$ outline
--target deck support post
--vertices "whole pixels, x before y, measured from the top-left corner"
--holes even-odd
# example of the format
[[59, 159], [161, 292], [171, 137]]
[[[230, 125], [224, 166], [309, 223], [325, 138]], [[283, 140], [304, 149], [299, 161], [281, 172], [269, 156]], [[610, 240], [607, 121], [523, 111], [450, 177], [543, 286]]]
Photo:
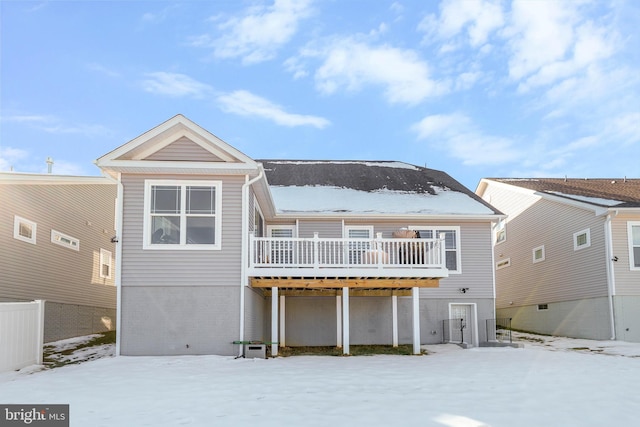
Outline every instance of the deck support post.
[[272, 341], [271, 354], [273, 356], [278, 356], [278, 298], [278, 287], [272, 287], [272, 291], [271, 300], [272, 304], [271, 323], [271, 343]]
[[397, 303], [397, 297], [396, 295], [392, 295], [391, 300], [392, 298], [392, 319], [393, 341], [393, 347], [398, 347], [398, 326]]
[[280, 298], [279, 317], [279, 347], [286, 347], [285, 340], [285, 297], [284, 295], [280, 295], [279, 300]]
[[341, 301], [342, 303], [342, 298], [340, 295], [336, 295], [336, 311], [337, 337], [336, 348], [342, 348], [342, 306]]
[[342, 287], [342, 312], [343, 316], [342, 323], [343, 347], [343, 354], [348, 355], [350, 351], [349, 334], [349, 287]]
[[420, 343], [420, 324], [419, 301], [419, 287], [412, 287], [412, 296], [413, 318], [413, 354], [421, 354]]

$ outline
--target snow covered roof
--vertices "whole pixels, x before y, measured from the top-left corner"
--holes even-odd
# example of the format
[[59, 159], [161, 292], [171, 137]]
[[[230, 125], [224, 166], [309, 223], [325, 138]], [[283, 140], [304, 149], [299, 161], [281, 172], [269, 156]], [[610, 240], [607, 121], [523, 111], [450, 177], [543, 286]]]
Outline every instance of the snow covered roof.
[[488, 178], [495, 181], [561, 197], [603, 207], [640, 207], [640, 179], [629, 179], [625, 178], [619, 179], [575, 179], [553, 178]]
[[277, 212], [283, 214], [344, 214], [439, 215], [492, 215], [501, 214], [468, 189], [444, 172], [395, 161], [311, 161], [289, 160], [257, 160], [263, 164]]

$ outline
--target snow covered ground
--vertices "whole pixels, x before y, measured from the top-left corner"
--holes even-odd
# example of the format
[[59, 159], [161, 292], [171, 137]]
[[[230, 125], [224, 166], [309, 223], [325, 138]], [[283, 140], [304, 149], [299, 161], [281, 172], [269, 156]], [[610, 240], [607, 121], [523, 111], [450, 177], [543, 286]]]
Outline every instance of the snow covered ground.
[[97, 350], [100, 359], [39, 372], [35, 367], [0, 375], [0, 403], [69, 403], [71, 426], [397, 426], [401, 425], [465, 427], [492, 426], [612, 426], [637, 425], [640, 417], [640, 344], [619, 342], [579, 340], [518, 334], [526, 348], [478, 348], [463, 350], [454, 345], [424, 346], [430, 354], [423, 356], [366, 356], [352, 357], [302, 356], [264, 360], [214, 356], [154, 357], [110, 357], [113, 348]]

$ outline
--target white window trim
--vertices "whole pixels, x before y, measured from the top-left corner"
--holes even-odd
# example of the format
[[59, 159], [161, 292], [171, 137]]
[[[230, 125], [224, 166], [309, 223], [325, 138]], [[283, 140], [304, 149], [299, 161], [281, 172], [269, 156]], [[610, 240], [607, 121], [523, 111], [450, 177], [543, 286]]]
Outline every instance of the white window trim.
[[[574, 251], [576, 251], [587, 248], [591, 246], [590, 233], [590, 228], [588, 228], [575, 233], [573, 235]], [[578, 245], [578, 237], [586, 233], [586, 243], [582, 245]]]
[[635, 266], [633, 238], [633, 227], [640, 227], [640, 221], [627, 221], [627, 230], [629, 250], [629, 262], [630, 270], [635, 271], [640, 271], [640, 267]]
[[[79, 246], [80, 242], [79, 239], [73, 237], [53, 229], [51, 231], [51, 242], [55, 244], [72, 250], [79, 251]], [[71, 243], [67, 243], [61, 240], [64, 239], [68, 240]]]
[[296, 237], [297, 233], [296, 232], [296, 225], [286, 224], [284, 225], [267, 225], [266, 228], [266, 232], [268, 237], [272, 237], [271, 234], [273, 230], [284, 229], [288, 230], [292, 230], [292, 237]]
[[496, 270], [498, 270], [512, 266], [511, 265], [510, 257], [505, 259], [499, 260], [496, 264]]
[[[448, 270], [449, 274], [462, 274], [462, 258], [461, 235], [461, 226], [438, 226], [424, 225], [422, 226], [409, 226], [408, 228], [411, 230], [417, 230], [415, 231], [424, 230], [442, 231], [453, 230], [456, 232], [456, 242], [457, 264], [457, 270]], [[435, 233], [435, 238], [439, 238], [439, 234]]]
[[[495, 246], [496, 245], [503, 243], [507, 240], [506, 219], [500, 219], [496, 224], [493, 230]], [[504, 232], [504, 237], [502, 240], [498, 240], [498, 232], [501, 227]]]
[[[542, 245], [532, 249], [532, 257], [533, 263], [538, 263], [544, 261], [546, 258], [545, 250], [545, 246], [543, 245]], [[536, 259], [536, 252], [539, 250], [543, 251], [542, 252], [542, 257], [538, 259]]]
[[375, 237], [374, 232], [374, 226], [372, 225], [344, 225], [343, 233], [343, 237], [345, 238], [349, 238], [349, 230], [368, 230], [370, 238], [374, 239], [373, 238]]
[[[255, 214], [256, 209], [259, 213], [261, 221], [262, 228], [266, 234], [268, 232], [267, 231], [265, 223], [264, 215], [256, 197], [254, 196], [253, 200], [254, 208], [254, 216], [256, 215]], [[255, 237], [255, 232], [257, 231], [255, 228], [255, 221], [256, 223], [255, 216], [254, 218], [254, 228], [253, 232]], [[256, 236], [259, 237], [264, 237], [262, 236]]]
[[[100, 278], [111, 279], [112, 277], [112, 254], [110, 251], [100, 248], [100, 264], [99, 269], [100, 267], [99, 274]], [[103, 271], [103, 266], [108, 264], [109, 270], [109, 274], [104, 276]]]
[[[19, 240], [36, 245], [37, 224], [35, 222], [31, 221], [19, 216], [14, 215], [14, 232], [13, 237], [18, 240]], [[30, 225], [32, 229], [32, 237], [30, 238], [20, 235], [20, 226], [22, 223]]]
[[[201, 180], [145, 180], [144, 201], [143, 240], [143, 250], [221, 250], [222, 232], [222, 181]], [[210, 244], [202, 244], [198, 245], [194, 244], [151, 244], [150, 222], [151, 214], [150, 216], [151, 186], [207, 186], [216, 187], [216, 198], [215, 202], [216, 206], [215, 223], [216, 243], [212, 245]], [[185, 216], [181, 211], [181, 219]], [[182, 198], [183, 204], [185, 198]]]

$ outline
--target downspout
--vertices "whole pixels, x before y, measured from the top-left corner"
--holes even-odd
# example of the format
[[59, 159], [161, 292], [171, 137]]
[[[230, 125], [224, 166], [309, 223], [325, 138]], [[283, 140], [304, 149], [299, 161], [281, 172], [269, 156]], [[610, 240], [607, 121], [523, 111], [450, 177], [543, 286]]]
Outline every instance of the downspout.
[[122, 260], [122, 240], [123, 218], [123, 185], [121, 181], [121, 173], [118, 173], [116, 179], [108, 174], [102, 174], [107, 178], [115, 183], [117, 187], [116, 203], [115, 210], [115, 230], [116, 234], [114, 238], [116, 247], [115, 254], [115, 273], [116, 297], [116, 340], [115, 355], [120, 356], [122, 321], [122, 289], [121, 282]]
[[613, 260], [613, 253], [611, 217], [611, 213], [608, 213], [604, 224], [606, 261], [606, 265], [608, 300], [610, 316], [611, 334], [611, 340], [615, 340], [616, 338], [615, 316], [614, 309], [613, 296], [615, 293], [615, 276]]
[[[245, 182], [242, 187], [242, 209], [241, 218], [242, 224], [241, 228], [242, 232], [241, 241], [241, 261], [240, 302], [240, 318], [239, 341], [244, 341], [245, 317], [245, 288], [247, 281], [248, 244], [248, 218], [249, 196], [249, 187], [254, 183], [263, 178], [264, 174], [264, 170], [261, 164], [259, 164], [259, 174], [254, 178], [249, 181], [249, 175], [245, 175]], [[243, 345], [239, 345], [239, 356], [243, 356]]]

